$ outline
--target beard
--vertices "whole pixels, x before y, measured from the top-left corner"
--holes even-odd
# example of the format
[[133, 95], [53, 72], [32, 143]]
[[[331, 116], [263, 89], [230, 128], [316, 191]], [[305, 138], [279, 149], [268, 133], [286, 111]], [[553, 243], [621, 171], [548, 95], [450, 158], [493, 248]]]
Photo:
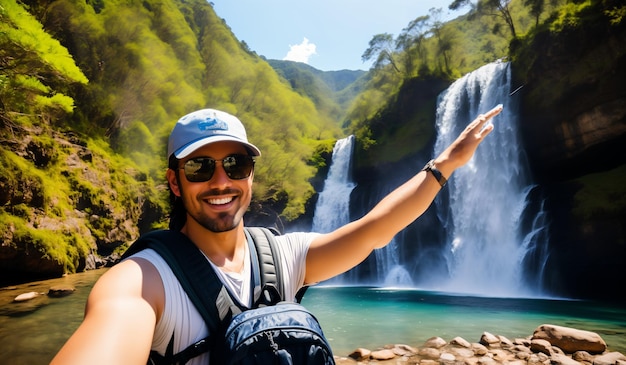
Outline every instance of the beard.
[[[223, 212], [210, 216], [200, 210], [187, 209], [187, 207], [191, 207], [195, 206], [190, 201], [188, 206], [183, 198], [183, 204], [185, 207], [187, 219], [191, 219], [207, 230], [216, 233], [225, 232], [230, 231], [238, 227], [242, 220], [245, 210], [240, 207], [236, 210], [234, 214], [231, 212]], [[196, 198], [201, 206], [203, 200], [212, 196], [217, 196], [227, 194], [236, 194], [238, 200], [242, 198], [239, 190], [225, 189], [223, 190], [213, 190], [205, 192]], [[181, 194], [183, 194], [181, 189]]]
[[197, 214], [193, 214], [189, 212], [187, 212], [188, 217], [192, 219], [204, 228], [212, 232], [217, 233], [230, 231], [236, 228], [240, 224], [242, 217], [240, 214], [233, 215], [225, 212], [218, 214], [217, 218], [213, 218], [201, 213]]

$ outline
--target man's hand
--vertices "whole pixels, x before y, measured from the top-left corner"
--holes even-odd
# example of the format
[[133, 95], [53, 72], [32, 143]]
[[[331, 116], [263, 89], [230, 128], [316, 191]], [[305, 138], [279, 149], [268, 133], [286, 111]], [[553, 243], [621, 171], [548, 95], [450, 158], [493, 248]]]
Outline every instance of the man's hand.
[[503, 110], [502, 104], [500, 104], [484, 114], [479, 115], [475, 120], [471, 122], [450, 146], [439, 155], [435, 161], [436, 166], [441, 170], [445, 177], [449, 177], [452, 172], [457, 168], [467, 163], [472, 157], [478, 146], [487, 135], [493, 130], [494, 126], [489, 121]]

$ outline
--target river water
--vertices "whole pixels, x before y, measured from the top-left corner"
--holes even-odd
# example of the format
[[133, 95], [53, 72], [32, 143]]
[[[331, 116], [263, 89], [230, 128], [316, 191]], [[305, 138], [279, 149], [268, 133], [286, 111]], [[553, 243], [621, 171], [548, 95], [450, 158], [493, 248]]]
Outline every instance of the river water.
[[[471, 342], [478, 342], [483, 331], [511, 338], [528, 337], [540, 324], [549, 323], [597, 332], [607, 343], [610, 350], [626, 353], [626, 306], [584, 301], [553, 299], [497, 298], [461, 295], [413, 289], [403, 289], [356, 287], [313, 287], [304, 296], [303, 304], [318, 317], [335, 353], [344, 356], [358, 347], [374, 348], [391, 343], [403, 343], [418, 347], [431, 336], [439, 336], [448, 341], [459, 335]], [[28, 365], [47, 364], [80, 323], [86, 298], [95, 281], [105, 271], [97, 270], [68, 276], [64, 278], [38, 282], [0, 289], [0, 364]], [[13, 299], [20, 294], [33, 291], [45, 293], [52, 285], [69, 284], [76, 287], [74, 294], [61, 298], [49, 298], [45, 295], [25, 303], [13, 303]]]

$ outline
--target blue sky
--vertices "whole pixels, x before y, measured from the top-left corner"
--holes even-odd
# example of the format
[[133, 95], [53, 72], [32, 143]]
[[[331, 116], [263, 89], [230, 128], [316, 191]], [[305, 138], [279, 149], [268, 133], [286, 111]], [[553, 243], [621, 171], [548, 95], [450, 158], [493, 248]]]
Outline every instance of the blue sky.
[[389, 33], [396, 37], [411, 21], [420, 16], [428, 15], [431, 8], [442, 8], [443, 21], [459, 16], [462, 12], [450, 12], [447, 7], [452, 0], [313, 0], [213, 0], [214, 8], [218, 16], [224, 19], [239, 40], [246, 42], [251, 50], [269, 59], [287, 59], [306, 63], [322, 71], [369, 69], [371, 63], [363, 63], [361, 57], [373, 36], [382, 33]]

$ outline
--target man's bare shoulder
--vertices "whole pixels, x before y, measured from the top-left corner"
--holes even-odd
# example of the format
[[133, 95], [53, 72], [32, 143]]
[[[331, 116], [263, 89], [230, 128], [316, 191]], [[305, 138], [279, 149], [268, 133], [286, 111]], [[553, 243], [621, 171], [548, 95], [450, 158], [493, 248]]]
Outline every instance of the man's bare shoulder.
[[153, 308], [157, 314], [160, 314], [163, 307], [164, 299], [164, 288], [158, 271], [154, 265], [147, 260], [142, 258], [134, 258], [132, 257], [117, 264], [105, 272], [96, 283], [93, 288], [89, 298], [88, 305], [103, 300], [110, 300], [114, 298], [140, 298], [148, 302]]

